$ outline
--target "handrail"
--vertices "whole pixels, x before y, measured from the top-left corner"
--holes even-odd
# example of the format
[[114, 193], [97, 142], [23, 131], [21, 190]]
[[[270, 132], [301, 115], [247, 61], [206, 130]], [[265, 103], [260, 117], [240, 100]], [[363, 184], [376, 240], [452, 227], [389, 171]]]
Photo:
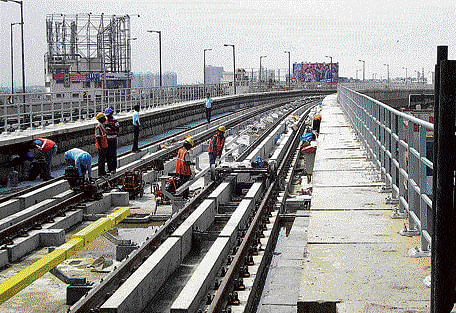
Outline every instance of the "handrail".
[[398, 205], [398, 210], [395, 217], [408, 218], [408, 223], [400, 233], [406, 236], [421, 235], [421, 248], [413, 251], [413, 256], [429, 256], [432, 233], [432, 188], [432, 174], [428, 174], [433, 168], [432, 157], [426, 157], [431, 153], [427, 148], [427, 135], [435, 129], [433, 124], [397, 110], [373, 98], [344, 86], [338, 85], [338, 100], [346, 114], [353, 128], [366, 148], [374, 163], [380, 170], [386, 185], [384, 190], [391, 190], [390, 202]]

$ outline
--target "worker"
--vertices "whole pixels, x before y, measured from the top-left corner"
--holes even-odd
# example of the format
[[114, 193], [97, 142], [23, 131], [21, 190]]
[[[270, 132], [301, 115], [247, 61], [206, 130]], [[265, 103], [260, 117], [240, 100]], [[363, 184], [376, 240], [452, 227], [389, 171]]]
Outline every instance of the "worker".
[[97, 125], [95, 129], [95, 145], [98, 152], [98, 176], [106, 176], [105, 164], [107, 160], [106, 158], [108, 149], [108, 144], [106, 128], [105, 124], [106, 120], [106, 117], [104, 113], [98, 113], [96, 117], [97, 121], [98, 121]]
[[139, 105], [135, 105], [134, 108], [135, 113], [134, 111], [132, 118], [132, 122], [134, 129], [134, 136], [133, 143], [132, 152], [139, 152], [141, 151], [138, 146], [139, 136], [140, 127], [141, 127], [139, 116], [140, 107]]
[[210, 141], [209, 148], [208, 147], [209, 160], [210, 166], [214, 164], [215, 164], [217, 158], [220, 158], [223, 150], [225, 141], [225, 137], [224, 134], [226, 129], [225, 126], [220, 126], [217, 131], [213, 136]]
[[176, 172], [179, 176], [181, 184], [183, 184], [191, 179], [192, 175], [192, 171], [191, 167], [194, 163], [191, 162], [189, 152], [194, 146], [194, 142], [191, 138], [187, 138], [184, 142], [182, 147], [178, 150], [176, 165]]
[[108, 143], [107, 158], [108, 172], [115, 174], [117, 167], [117, 135], [119, 131], [119, 124], [117, 120], [113, 117], [114, 110], [109, 107], [105, 109], [105, 114], [107, 118], [106, 123], [106, 127], [107, 139]]
[[42, 153], [45, 159], [46, 163], [45, 174], [43, 178], [43, 180], [48, 180], [53, 178], [51, 174], [51, 170], [52, 160], [53, 156], [57, 153], [57, 146], [55, 142], [49, 139], [42, 138], [38, 138], [34, 140], [33, 139], [32, 146], [33, 147]]
[[206, 100], [205, 98], [206, 115], [207, 123], [210, 123], [211, 118], [212, 104], [212, 99], [210, 97], [210, 93], [207, 93]]
[[321, 118], [321, 114], [317, 114], [314, 119], [313, 122], [312, 129], [313, 127], [313, 129], [317, 134], [318, 135], [320, 131]]
[[64, 158], [67, 165], [76, 167], [80, 176], [85, 180], [86, 171], [88, 174], [88, 179], [91, 180], [92, 178], [92, 174], [91, 170], [92, 164], [92, 158], [90, 154], [83, 150], [78, 148], [73, 148], [73, 149], [66, 151], [64, 155]]

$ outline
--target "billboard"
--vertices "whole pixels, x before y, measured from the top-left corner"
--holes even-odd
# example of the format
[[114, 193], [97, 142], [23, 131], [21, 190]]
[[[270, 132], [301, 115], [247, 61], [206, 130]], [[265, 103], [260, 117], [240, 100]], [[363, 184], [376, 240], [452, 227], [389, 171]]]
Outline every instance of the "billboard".
[[339, 63], [294, 63], [293, 66], [293, 79], [300, 83], [317, 82], [324, 82], [329, 83], [338, 81], [338, 75]]

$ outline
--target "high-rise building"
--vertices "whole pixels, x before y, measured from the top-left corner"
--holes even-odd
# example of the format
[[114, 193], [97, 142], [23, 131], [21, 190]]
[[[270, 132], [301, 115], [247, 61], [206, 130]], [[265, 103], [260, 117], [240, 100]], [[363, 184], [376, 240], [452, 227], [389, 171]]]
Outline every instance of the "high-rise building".
[[[157, 73], [153, 73], [147, 72], [149, 73], [136, 73], [132, 75], [132, 88], [145, 88], [160, 87], [160, 75]], [[173, 86], [177, 85], [177, 74], [173, 72], [167, 72], [163, 74], [162, 81], [163, 87], [169, 86]]]

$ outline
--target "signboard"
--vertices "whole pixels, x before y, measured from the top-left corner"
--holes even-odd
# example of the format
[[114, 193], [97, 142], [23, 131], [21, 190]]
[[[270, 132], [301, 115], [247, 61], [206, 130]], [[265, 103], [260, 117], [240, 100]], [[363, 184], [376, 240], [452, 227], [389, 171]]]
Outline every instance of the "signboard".
[[408, 109], [414, 109], [419, 110], [431, 108], [431, 107], [434, 103], [434, 94], [410, 94], [409, 97]]
[[[72, 74], [66, 73], [54, 73], [53, 78], [56, 82], [60, 83], [64, 83], [66, 87], [69, 87], [70, 82], [99, 82], [103, 80], [103, 73], [70, 73]], [[106, 73], [106, 80], [120, 80], [124, 81], [130, 79], [130, 73], [125, 73]]]
[[301, 83], [316, 82], [324, 82], [329, 83], [338, 81], [338, 75], [339, 63], [295, 63], [293, 66], [293, 75], [296, 80]]
[[126, 80], [130, 78], [130, 77], [129, 73], [121, 72], [117, 73], [106, 73], [106, 80]]

